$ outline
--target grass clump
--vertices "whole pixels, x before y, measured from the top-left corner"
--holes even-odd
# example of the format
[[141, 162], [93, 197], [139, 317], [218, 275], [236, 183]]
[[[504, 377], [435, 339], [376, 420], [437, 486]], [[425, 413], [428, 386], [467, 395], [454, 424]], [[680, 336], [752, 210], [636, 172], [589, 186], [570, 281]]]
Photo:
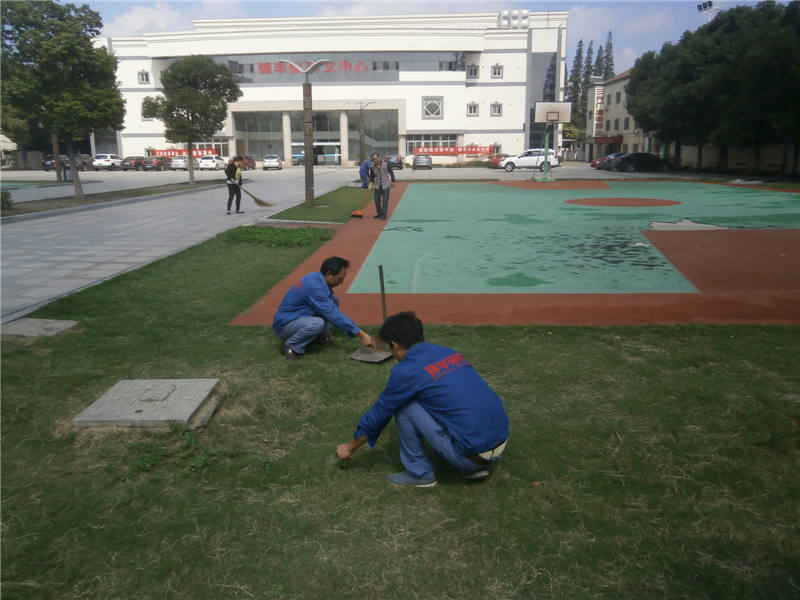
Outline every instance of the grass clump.
[[281, 247], [298, 247], [323, 243], [331, 238], [333, 234], [331, 230], [312, 227], [288, 228], [252, 225], [235, 228], [222, 233], [218, 237], [229, 243], [246, 243], [274, 248]]
[[277, 219], [343, 223], [349, 220], [351, 213], [362, 206], [367, 200], [371, 200], [371, 194], [359, 187], [342, 187], [316, 198], [313, 206], [309, 207], [304, 204], [298, 205], [276, 214], [270, 218]]

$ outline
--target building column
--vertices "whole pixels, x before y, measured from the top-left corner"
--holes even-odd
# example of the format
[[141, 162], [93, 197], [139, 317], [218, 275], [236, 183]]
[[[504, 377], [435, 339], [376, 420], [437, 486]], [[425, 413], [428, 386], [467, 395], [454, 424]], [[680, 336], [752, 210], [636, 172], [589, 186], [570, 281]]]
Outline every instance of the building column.
[[283, 155], [284, 165], [288, 167], [292, 165], [292, 151], [291, 142], [292, 138], [291, 133], [291, 123], [289, 113], [285, 110], [282, 114]]
[[349, 164], [349, 134], [348, 130], [349, 126], [349, 119], [346, 111], [342, 110], [340, 113], [340, 150], [341, 154], [340, 167]]
[[405, 156], [406, 152], [406, 135], [400, 134], [398, 137], [398, 154], [401, 156]]
[[[457, 134], [456, 144], [459, 148], [464, 146], [464, 133], [461, 134]], [[457, 156], [457, 164], [463, 164], [465, 161], [465, 156], [463, 153], [459, 152]]]

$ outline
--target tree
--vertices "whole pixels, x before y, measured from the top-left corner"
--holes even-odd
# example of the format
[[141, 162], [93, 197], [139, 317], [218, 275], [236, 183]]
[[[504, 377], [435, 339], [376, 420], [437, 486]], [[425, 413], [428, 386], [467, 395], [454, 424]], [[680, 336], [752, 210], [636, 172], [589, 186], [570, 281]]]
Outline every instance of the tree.
[[591, 40], [588, 45], [583, 63], [583, 69], [581, 85], [581, 106], [584, 107], [584, 110], [588, 110], [587, 106], [588, 98], [588, 88], [590, 81], [593, 64], [593, 43]]
[[602, 76], [604, 80], [609, 80], [615, 76], [615, 68], [613, 50], [613, 44], [612, 33], [610, 30], [608, 33], [605, 49], [604, 63]]
[[592, 76], [604, 78], [605, 60], [604, 54], [604, 50], [602, 44], [598, 48], [594, 64], [592, 71]]
[[[0, 6], [2, 17], [2, 59], [0, 68], [2, 72], [2, 105], [10, 117], [10, 127], [2, 129], [13, 139], [21, 139], [21, 121], [37, 121], [45, 131], [64, 138], [72, 172], [76, 198], [84, 197], [76, 163], [73, 140], [83, 138], [92, 131], [108, 127], [121, 129], [125, 112], [124, 103], [116, 82], [116, 59], [103, 48], [95, 48], [91, 41], [100, 34], [102, 22], [98, 13], [85, 6], [47, 2], [3, 2]], [[57, 146], [53, 152], [57, 158], [59, 153]]]
[[578, 43], [570, 74], [566, 91], [566, 100], [572, 103], [572, 124], [580, 131], [585, 131], [585, 106], [582, 102], [582, 82], [583, 60], [583, 40], [581, 39]]
[[193, 55], [174, 62], [161, 73], [161, 81], [163, 88], [163, 97], [145, 97], [142, 106], [142, 115], [146, 118], [156, 118], [162, 121], [166, 127], [165, 134], [167, 141], [187, 144], [190, 183], [194, 183], [194, 174], [192, 158], [194, 143], [212, 137], [221, 127], [227, 115], [227, 103], [235, 101], [243, 95], [229, 68], [205, 56]]

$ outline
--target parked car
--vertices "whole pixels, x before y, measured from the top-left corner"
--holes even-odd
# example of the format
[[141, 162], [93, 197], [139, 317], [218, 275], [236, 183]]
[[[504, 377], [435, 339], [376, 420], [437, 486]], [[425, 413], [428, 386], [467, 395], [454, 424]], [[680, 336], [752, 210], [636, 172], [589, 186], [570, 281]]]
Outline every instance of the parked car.
[[244, 155], [242, 158], [241, 170], [252, 170], [256, 169], [256, 165], [255, 161], [252, 157], [248, 155]]
[[129, 156], [122, 159], [122, 167], [123, 171], [127, 171], [128, 169], [132, 169], [138, 171], [142, 170], [145, 157], [143, 156]]
[[499, 168], [501, 161], [509, 156], [508, 154], [504, 153], [499, 153], [497, 154], [493, 154], [488, 157], [489, 168]]
[[211, 170], [224, 169], [226, 165], [225, 161], [221, 157], [217, 155], [207, 155], [201, 157], [198, 162], [198, 166], [200, 170], [207, 169]]
[[500, 163], [500, 167], [506, 171], [511, 172], [516, 168], [538, 168], [543, 171], [545, 162], [547, 159], [551, 167], [556, 167], [560, 165], [556, 152], [552, 149], [546, 150], [541, 148], [527, 149], [522, 153], [516, 156], [510, 156], [503, 159]]
[[394, 170], [397, 169], [402, 170], [404, 167], [403, 160], [403, 156], [394, 155], [392, 156], [387, 156], [386, 158], [390, 167]]
[[432, 159], [430, 155], [423, 153], [415, 154], [412, 165], [412, 170], [415, 170], [419, 168], [425, 168], [432, 169]]
[[[189, 168], [189, 158], [185, 155], [180, 155], [172, 158], [171, 165], [171, 170], [176, 170], [181, 169], [187, 171]], [[198, 159], [193, 157], [192, 159], [192, 169], [198, 169], [199, 165]]]
[[262, 170], [275, 169], [282, 169], [282, 163], [280, 157], [277, 155], [272, 154], [263, 156]]
[[611, 153], [611, 154], [599, 157], [591, 161], [590, 166], [599, 170], [603, 169], [605, 167], [603, 166], [608, 160], [612, 159], [620, 153]]
[[672, 166], [668, 161], [656, 155], [648, 153], [635, 152], [617, 155], [611, 164], [614, 171], [625, 171], [629, 172], [640, 171], [663, 171], [668, 169]]
[[[41, 165], [44, 171], [48, 171], [51, 169], [55, 169], [55, 160], [53, 154], [48, 154], [41, 160]], [[60, 160], [62, 164], [66, 163], [69, 158], [65, 155], [60, 155]]]
[[105, 168], [110, 171], [116, 168], [121, 168], [122, 164], [122, 158], [115, 154], [98, 154], [94, 156], [93, 167], [95, 171]]
[[146, 157], [143, 162], [143, 169], [153, 171], [163, 171], [171, 168], [172, 162], [171, 157], [165, 156], [155, 156], [151, 157]]

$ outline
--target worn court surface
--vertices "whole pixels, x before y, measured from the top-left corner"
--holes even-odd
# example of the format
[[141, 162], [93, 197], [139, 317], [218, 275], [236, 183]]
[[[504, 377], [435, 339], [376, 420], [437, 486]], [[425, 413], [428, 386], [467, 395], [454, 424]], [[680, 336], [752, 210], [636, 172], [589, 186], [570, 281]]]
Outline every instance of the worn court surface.
[[268, 326], [287, 288], [331, 255], [345, 256], [352, 263], [345, 289], [337, 289], [344, 311], [360, 324], [377, 324], [382, 320], [378, 265], [384, 268], [388, 313], [412, 309], [426, 322], [477, 324], [532, 324], [539, 323], [591, 325], [697, 322], [710, 323], [800, 323], [800, 194], [743, 187], [687, 182], [579, 182], [544, 183], [398, 184], [392, 192], [390, 221], [351, 219], [334, 238], [231, 324]]

